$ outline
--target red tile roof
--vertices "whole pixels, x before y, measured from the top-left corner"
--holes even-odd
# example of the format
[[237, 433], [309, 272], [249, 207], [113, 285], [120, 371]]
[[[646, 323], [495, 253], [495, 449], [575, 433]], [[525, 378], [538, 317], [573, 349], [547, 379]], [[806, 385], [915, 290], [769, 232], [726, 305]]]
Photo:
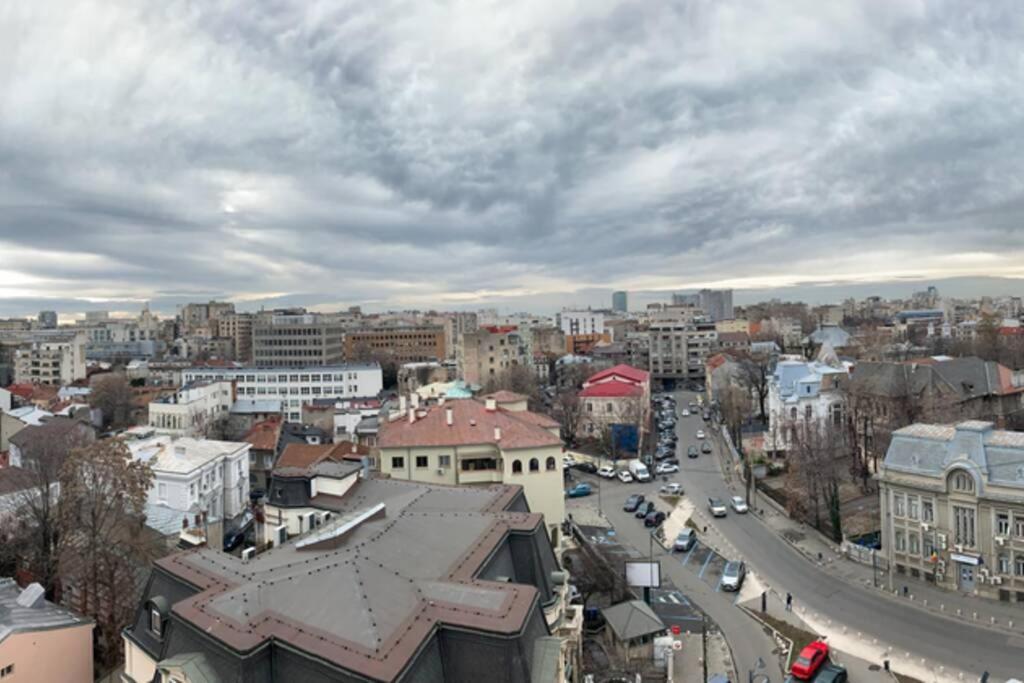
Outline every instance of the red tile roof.
[[296, 468], [305, 469], [326, 459], [334, 459], [335, 444], [314, 445], [302, 443], [291, 443], [286, 446], [276, 464], [274, 468]]
[[500, 390], [486, 395], [481, 398], [486, 399], [494, 399], [499, 405], [503, 403], [510, 403], [524, 401], [528, 400], [528, 396], [507, 390]]
[[638, 384], [623, 382], [617, 380], [613, 380], [591, 385], [583, 389], [578, 395], [582, 398], [620, 398], [636, 396], [641, 394], [642, 390]]
[[506, 334], [517, 331], [518, 327], [514, 325], [510, 325], [500, 326], [495, 325], [493, 326], [483, 326], [482, 328], [490, 333], [495, 334]]
[[[411, 424], [406, 416], [392, 421], [381, 421], [378, 448], [449, 446], [487, 444], [498, 445], [503, 449], [513, 449], [562, 446], [561, 440], [541, 425], [546, 423], [544, 417], [524, 411], [510, 411], [500, 408], [495, 411], [487, 411], [483, 402], [471, 399], [449, 401], [442, 405], [429, 407], [418, 412], [426, 414]], [[453, 425], [447, 425], [446, 414], [449, 409], [453, 414]], [[495, 427], [500, 428], [500, 441], [496, 438]]]
[[268, 451], [272, 451], [276, 449], [280, 434], [282, 422], [279, 418], [275, 417], [259, 422], [255, 423], [242, 440], [251, 444], [253, 449]]
[[595, 374], [587, 379], [586, 383], [591, 384], [615, 377], [620, 377], [635, 383], [646, 383], [649, 379], [649, 372], [624, 364], [620, 364], [613, 367]]

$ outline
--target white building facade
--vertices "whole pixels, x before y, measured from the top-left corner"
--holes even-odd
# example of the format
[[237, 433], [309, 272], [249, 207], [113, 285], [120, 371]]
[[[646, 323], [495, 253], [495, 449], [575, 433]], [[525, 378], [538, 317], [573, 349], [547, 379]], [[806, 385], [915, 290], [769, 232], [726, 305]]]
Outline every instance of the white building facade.
[[226, 420], [235, 398], [233, 382], [221, 381], [199, 382], [185, 386], [170, 398], [151, 402], [149, 406], [148, 424], [159, 433], [175, 436], [202, 436], [217, 420]]
[[563, 310], [558, 314], [559, 326], [564, 335], [604, 334], [604, 316], [602, 312], [587, 310]]
[[842, 383], [849, 375], [849, 364], [840, 363], [832, 365], [817, 361], [808, 361], [793, 356], [781, 358], [769, 383], [767, 406], [769, 414], [769, 430], [765, 437], [765, 449], [780, 455], [791, 448], [801, 428], [810, 425], [826, 425], [841, 436], [845, 433], [842, 428], [845, 412], [845, 397], [840, 388]]
[[41, 384], [64, 385], [86, 377], [85, 334], [49, 335], [29, 341], [15, 351], [14, 357], [15, 373], [15, 382]]
[[295, 368], [235, 367], [194, 367], [182, 371], [182, 380], [186, 385], [193, 382], [225, 380], [235, 382], [237, 398], [276, 398], [281, 400], [286, 421], [301, 422], [301, 406], [315, 399], [334, 398], [376, 397], [383, 388], [381, 367], [375, 363], [360, 363]]

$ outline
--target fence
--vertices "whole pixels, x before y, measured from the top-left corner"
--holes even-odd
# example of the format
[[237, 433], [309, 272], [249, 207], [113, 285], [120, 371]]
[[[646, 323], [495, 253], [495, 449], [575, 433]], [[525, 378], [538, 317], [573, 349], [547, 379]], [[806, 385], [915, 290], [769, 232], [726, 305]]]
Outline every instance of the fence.
[[887, 571], [888, 567], [888, 562], [885, 557], [879, 554], [877, 550], [846, 541], [841, 544], [841, 550], [844, 556], [851, 560], [864, 565], [876, 567], [879, 571]]

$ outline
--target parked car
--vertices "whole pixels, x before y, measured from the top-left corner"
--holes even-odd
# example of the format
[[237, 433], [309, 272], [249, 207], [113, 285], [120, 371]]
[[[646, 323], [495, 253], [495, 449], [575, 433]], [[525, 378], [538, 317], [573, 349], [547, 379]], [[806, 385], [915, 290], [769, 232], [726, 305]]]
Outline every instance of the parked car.
[[721, 589], [727, 591], [739, 591], [745, 577], [745, 566], [743, 562], [739, 561], [729, 561], [723, 570], [721, 581]]
[[574, 466], [574, 468], [582, 472], [585, 472], [590, 474], [594, 474], [598, 472], [597, 466], [591, 462], [587, 461], [578, 461]]
[[581, 482], [566, 491], [566, 496], [570, 498], [583, 497], [588, 496], [592, 494], [592, 487], [587, 483]]
[[710, 411], [704, 411], [702, 415], [702, 417], [704, 421], [708, 421], [711, 419], [711, 415]]
[[645, 499], [643, 495], [639, 494], [634, 494], [628, 497], [624, 505], [623, 510], [627, 512], [635, 512]]
[[687, 454], [689, 458], [697, 458], [699, 455], [699, 451], [696, 445], [692, 445], [688, 447]]
[[569, 469], [575, 467], [576, 462], [573, 458], [567, 455], [563, 455], [563, 469]]
[[664, 522], [666, 516], [664, 512], [655, 510], [651, 512], [644, 518], [644, 527], [656, 527]]
[[795, 677], [801, 680], [810, 680], [821, 667], [828, 658], [829, 650], [828, 644], [819, 640], [811, 643], [804, 647], [791, 666], [790, 673]]
[[[847, 671], [845, 667], [826, 661], [821, 667], [814, 678], [814, 683], [847, 683], [848, 679]], [[1020, 683], [1018, 679], [1009, 679], [1006, 683]]]
[[665, 463], [663, 462], [658, 465], [656, 469], [656, 474], [662, 475], [663, 474], [675, 473], [679, 471], [678, 465], [670, 463]]
[[639, 519], [645, 518], [649, 513], [655, 510], [655, 505], [653, 501], [647, 501], [638, 507], [635, 512], [635, 517]]
[[683, 495], [684, 492], [681, 484], [674, 482], [663, 485], [659, 488], [659, 493], [667, 495]]
[[683, 417], [688, 417], [690, 416], [690, 412], [687, 408], [683, 408], [680, 414], [682, 418]]
[[621, 482], [625, 483], [629, 483], [633, 482], [633, 477], [628, 470], [619, 470], [616, 475]]
[[614, 467], [608, 466], [603, 466], [597, 470], [596, 474], [601, 477], [608, 478], [614, 478], [616, 475], [616, 471]]
[[223, 542], [223, 548], [224, 552], [232, 552], [244, 543], [245, 539], [245, 531], [241, 529], [233, 529], [224, 535]]
[[706, 454], [708, 454], [712, 453], [712, 448], [709, 442], [705, 441], [704, 440], [701, 447], [701, 451]]
[[732, 496], [730, 499], [730, 504], [733, 509], [736, 513], [743, 514], [748, 512], [748, 507], [746, 502], [743, 497], [737, 496]]
[[713, 517], [725, 517], [727, 514], [727, 509], [725, 504], [720, 499], [714, 498], [708, 498], [708, 507]]
[[698, 440], [702, 440], [706, 439], [706, 434], [703, 429], [699, 429], [696, 433], [696, 437]]
[[679, 463], [678, 458], [672, 456], [662, 460], [662, 464], [671, 464], [678, 465]]
[[690, 528], [685, 528], [678, 533], [673, 545], [674, 550], [683, 552], [688, 551], [693, 547], [696, 542], [696, 533], [694, 529]]

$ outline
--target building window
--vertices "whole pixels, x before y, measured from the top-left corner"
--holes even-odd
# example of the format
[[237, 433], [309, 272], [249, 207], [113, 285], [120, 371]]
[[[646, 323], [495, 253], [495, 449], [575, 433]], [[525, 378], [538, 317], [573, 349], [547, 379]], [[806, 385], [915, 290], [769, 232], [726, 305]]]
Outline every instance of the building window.
[[999, 555], [997, 560], [998, 572], [1001, 574], [1009, 574], [1011, 569], [1010, 557], [1005, 553]]
[[438, 458], [438, 463], [439, 467], [451, 467], [451, 455], [439, 455]]
[[557, 465], [555, 457], [548, 457], [546, 460], [546, 471], [553, 471], [557, 469]]
[[790, 415], [791, 419], [795, 421], [798, 417], [798, 413], [797, 408], [793, 407], [792, 409], [791, 407]]
[[996, 534], [1002, 536], [1008, 536], [1010, 531], [1010, 516], [1008, 512], [997, 512], [996, 517]]
[[894, 494], [893, 502], [893, 514], [898, 517], [905, 517], [905, 498], [903, 494]]
[[919, 498], [916, 496], [908, 496], [908, 517], [913, 520], [917, 520], [919, 517]]
[[1019, 538], [1024, 538], [1024, 516], [1019, 516], [1015, 514], [1014, 517], [1014, 535]]
[[150, 631], [158, 638], [162, 638], [162, 616], [159, 610], [155, 608], [150, 608]]
[[926, 523], [932, 523], [934, 520], [934, 505], [932, 501], [928, 500], [924, 500], [922, 503], [922, 521]]
[[529, 472], [539, 472], [539, 461], [535, 458], [531, 458], [529, 462]]
[[975, 489], [975, 483], [973, 478], [969, 473], [960, 471], [953, 474], [951, 478], [952, 480], [952, 489], [957, 492], [972, 493]]
[[[807, 405], [805, 408], [805, 419], [809, 421], [813, 418], [813, 409], [811, 405]], [[810, 391], [810, 388], [807, 389]]]
[[908, 533], [908, 539], [909, 553], [913, 555], [918, 555], [920, 552], [920, 545], [919, 536], [915, 533]]
[[592, 403], [588, 401], [586, 405], [587, 407], [587, 411], [592, 413], [593, 411], [593, 405]]
[[521, 474], [523, 470], [521, 461], [517, 459], [513, 461], [512, 466], [512, 474]]
[[958, 506], [953, 506], [954, 520], [955, 544], [973, 547], [975, 546], [975, 509]]
[[1015, 572], [1014, 572], [1016, 576], [1024, 576], [1024, 553], [1018, 553], [1014, 555], [1015, 563]]
[[611, 403], [607, 403], [609, 404], [606, 404], [606, 412], [608, 413], [612, 413], [614, 407]]
[[404, 457], [397, 456], [391, 458], [391, 465], [392, 469], [404, 469]]
[[906, 552], [906, 538], [905, 534], [901, 531], [895, 531], [895, 547], [898, 552]]
[[0, 678], [4, 678], [9, 676], [13, 676], [15, 669], [15, 664], [10, 664], [1, 669], [0, 670]]
[[424, 468], [428, 467], [428, 456], [416, 456], [415, 463], [417, 468]]

